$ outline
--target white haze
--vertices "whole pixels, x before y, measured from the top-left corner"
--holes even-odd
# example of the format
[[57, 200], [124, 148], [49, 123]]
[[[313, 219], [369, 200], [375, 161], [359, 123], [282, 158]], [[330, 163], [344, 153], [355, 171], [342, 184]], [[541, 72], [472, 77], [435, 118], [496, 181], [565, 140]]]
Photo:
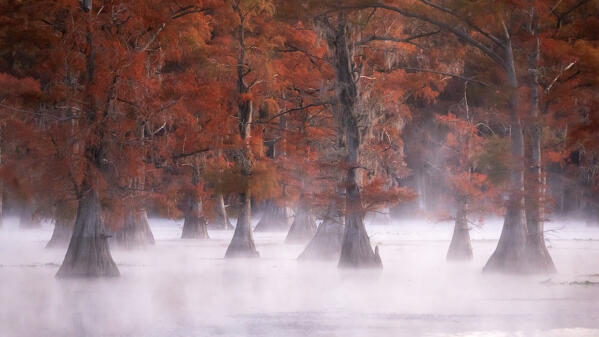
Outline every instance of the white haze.
[[378, 244], [385, 268], [381, 271], [350, 271], [336, 269], [336, 263], [299, 262], [294, 260], [304, 246], [283, 244], [284, 233], [255, 234], [255, 239], [262, 258], [254, 260], [223, 260], [223, 256], [232, 231], [210, 231], [211, 241], [180, 240], [181, 222], [152, 219], [151, 225], [157, 240], [156, 246], [135, 252], [112, 249], [113, 256], [123, 274], [120, 278], [104, 280], [58, 280], [53, 277], [64, 256], [64, 250], [48, 250], [43, 248], [52, 233], [50, 224], [38, 230], [17, 230], [16, 219], [8, 218], [0, 232], [0, 337], [85, 337], [266, 336], [336, 336], [343, 337], [366, 336], [457, 336], [497, 337], [510, 336], [599, 336], [599, 287], [570, 282], [599, 282], [599, 229], [572, 223], [549, 223], [550, 250], [560, 274], [549, 277], [515, 277], [482, 274], [481, 269], [493, 250], [500, 232], [500, 220], [491, 221], [482, 228], [472, 230], [475, 259], [468, 263], [446, 263], [444, 258], [453, 227], [450, 223], [404, 222], [386, 226], [368, 226], [373, 244]]

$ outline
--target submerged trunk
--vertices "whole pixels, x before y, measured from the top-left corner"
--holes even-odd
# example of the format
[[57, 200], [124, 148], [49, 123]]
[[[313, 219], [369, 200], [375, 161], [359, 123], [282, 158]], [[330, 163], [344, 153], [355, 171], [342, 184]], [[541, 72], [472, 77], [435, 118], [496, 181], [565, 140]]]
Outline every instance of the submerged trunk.
[[311, 210], [309, 209], [300, 201], [293, 223], [286, 237], [285, 242], [288, 243], [304, 243], [309, 241], [313, 237], [317, 230], [317, 228], [315, 220]]
[[280, 207], [277, 205], [272, 200], [268, 200], [264, 213], [257, 225], [256, 224], [255, 231], [258, 232], [283, 232], [289, 230], [291, 224], [290, 223], [293, 217], [292, 213], [288, 207]]
[[345, 145], [347, 152], [346, 162], [348, 166], [346, 174], [346, 204], [345, 227], [339, 264], [340, 267], [382, 267], [381, 259], [373, 250], [364, 225], [364, 213], [359, 186], [360, 178], [357, 171], [360, 166], [360, 152], [361, 138], [359, 126], [360, 114], [358, 104], [360, 97], [358, 83], [360, 74], [353, 61], [354, 51], [349, 37], [351, 33], [344, 14], [340, 13], [336, 24], [330, 23], [326, 17], [322, 19], [325, 30], [325, 38], [330, 50], [336, 77], [336, 96], [340, 125], [345, 135]]
[[[540, 47], [538, 37], [537, 42], [530, 56], [529, 64], [531, 73], [530, 90], [531, 88], [531, 102], [530, 115], [532, 123], [530, 130], [530, 149], [529, 154], [531, 157], [527, 172], [528, 177], [526, 186], [526, 212], [527, 228], [528, 232], [526, 246], [526, 271], [533, 273], [552, 273], [556, 271], [553, 261], [545, 244], [544, 233], [544, 210], [545, 180], [542, 173], [541, 146], [542, 132], [539, 117], [539, 102], [538, 63], [540, 55]], [[536, 30], [532, 33], [536, 35]]]
[[140, 208], [130, 207], [125, 212], [123, 227], [115, 233], [115, 241], [118, 246], [125, 248], [140, 248], [155, 244], [155, 240], [149, 225], [145, 208]]
[[316, 233], [312, 239], [298, 258], [308, 260], [312, 259], [333, 260], [339, 260], [344, 230], [344, 217], [338, 212], [335, 204], [332, 204], [329, 208], [326, 215], [321, 224], [318, 228]]
[[469, 228], [467, 220], [467, 204], [463, 201], [458, 201], [458, 209], [456, 215], [454, 231], [447, 255], [447, 260], [471, 260], [473, 256], [470, 236], [469, 233]]
[[76, 214], [65, 204], [59, 203], [56, 208], [54, 219], [55, 224], [52, 236], [49, 242], [47, 243], [46, 248], [60, 248], [67, 247], [71, 238], [75, 221]]
[[103, 222], [102, 218], [100, 201], [97, 192], [90, 188], [79, 201], [74, 229], [65, 258], [56, 276], [61, 277], [110, 277], [119, 276], [119, 271], [112, 258], [109, 247], [105, 224]]
[[245, 257], [259, 257], [259, 253], [257, 252], [255, 247], [251, 225], [251, 199], [248, 191], [247, 193], [243, 193], [239, 196], [242, 203], [239, 214], [233, 237], [227, 249], [225, 256], [226, 258]]
[[213, 225], [218, 228], [228, 230], [234, 228], [230, 221], [222, 193], [218, 193], [216, 196], [216, 209], [217, 217], [214, 222]]
[[184, 222], [181, 239], [209, 239], [207, 228], [207, 224], [205, 218], [201, 216], [202, 210], [202, 206], [201, 201], [198, 200], [197, 196], [194, 195], [189, 197], [188, 202], [184, 214]]
[[509, 104], [510, 114], [511, 157], [509, 198], [507, 204], [507, 208], [502, 231], [496, 250], [491, 256], [483, 269], [486, 272], [499, 272], [520, 273], [524, 272], [524, 262], [527, 230], [524, 203], [524, 173], [523, 162], [524, 148], [522, 127], [518, 113], [518, 84], [510, 41], [507, 41], [506, 66], [505, 67], [511, 92]]

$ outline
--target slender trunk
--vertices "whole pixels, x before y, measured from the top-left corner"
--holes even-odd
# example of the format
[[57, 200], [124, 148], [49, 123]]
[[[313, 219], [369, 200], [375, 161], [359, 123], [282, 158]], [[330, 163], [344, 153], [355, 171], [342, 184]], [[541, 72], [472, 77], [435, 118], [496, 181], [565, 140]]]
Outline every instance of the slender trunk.
[[103, 223], [101, 207], [99, 197], [96, 191], [92, 188], [88, 187], [88, 189], [81, 198], [78, 206], [74, 229], [65, 258], [56, 276], [61, 278], [74, 277], [110, 277], [119, 276], [119, 271], [111, 256], [108, 241], [108, 236], [105, 224]]
[[75, 219], [76, 214], [66, 202], [59, 202], [57, 205], [55, 210], [54, 221], [55, 224], [52, 236], [48, 243], [47, 242], [46, 248], [63, 248], [68, 246], [73, 230]]
[[327, 214], [318, 228], [316, 233], [312, 239], [297, 259], [310, 260], [320, 259], [325, 260], [339, 260], [344, 230], [344, 218], [337, 209], [335, 202], [328, 206]]
[[313, 215], [311, 209], [309, 209], [305, 203], [300, 200], [298, 208], [292, 225], [286, 237], [285, 242], [288, 243], [304, 243], [310, 241], [316, 233], [317, 229], [316, 223]]
[[[241, 206], [237, 223], [234, 234], [225, 254], [225, 258], [236, 257], [258, 257], [259, 255], [255, 247], [251, 223], [251, 191], [249, 183], [253, 168], [253, 155], [250, 141], [251, 133], [251, 125], [253, 118], [253, 105], [251, 100], [240, 99], [238, 103], [239, 131], [243, 144], [238, 157], [242, 175], [244, 179], [245, 185], [239, 195]], [[240, 19], [238, 42], [239, 42], [239, 51], [237, 69], [237, 91], [240, 96], [249, 93], [249, 87], [245, 82], [244, 78], [248, 74], [246, 61], [245, 57], [246, 53], [245, 38], [245, 16], [236, 6], [235, 10]]]
[[523, 161], [524, 149], [523, 134], [518, 109], [518, 85], [511, 43], [508, 39], [507, 43], [505, 68], [507, 75], [510, 93], [509, 107], [510, 113], [511, 158], [510, 173], [510, 187], [505, 218], [501, 235], [496, 249], [482, 270], [486, 272], [499, 272], [522, 273], [523, 269], [527, 231], [524, 204], [524, 174]]
[[473, 256], [470, 236], [469, 233], [469, 228], [467, 218], [467, 203], [464, 199], [458, 201], [454, 230], [447, 256], [447, 260], [471, 260]]
[[537, 39], [529, 60], [529, 71], [531, 71], [531, 78], [530, 83], [531, 97], [530, 118], [531, 122], [530, 131], [530, 157], [527, 175], [531, 179], [527, 179], [526, 190], [526, 215], [528, 235], [526, 244], [527, 262], [526, 268], [528, 272], [539, 273], [552, 273], [556, 271], [553, 261], [545, 244], [544, 233], [544, 208], [545, 180], [543, 177], [541, 155], [541, 144], [542, 132], [539, 113], [539, 94], [538, 71], [538, 64], [540, 56], [540, 43], [538, 37], [536, 37], [536, 27], [533, 26], [532, 33]]
[[257, 232], [281, 232], [288, 231], [290, 227], [291, 223], [290, 223], [293, 218], [292, 212], [290, 211], [288, 207], [280, 207], [272, 200], [268, 200], [266, 203], [266, 207], [264, 212], [260, 220], [256, 226], [254, 230]]
[[216, 208], [217, 218], [215, 222], [215, 226], [227, 230], [234, 228], [229, 219], [228, 214], [224, 200], [223, 194], [219, 192], [216, 196]]

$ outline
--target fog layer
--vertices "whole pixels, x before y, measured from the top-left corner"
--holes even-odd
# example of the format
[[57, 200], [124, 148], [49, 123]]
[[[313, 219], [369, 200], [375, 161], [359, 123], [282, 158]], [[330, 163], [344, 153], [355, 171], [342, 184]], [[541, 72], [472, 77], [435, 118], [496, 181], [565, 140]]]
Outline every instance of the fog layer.
[[483, 275], [481, 269], [495, 247], [500, 231], [500, 221], [492, 221], [483, 228], [472, 230], [474, 260], [467, 263], [446, 263], [445, 257], [453, 225], [406, 222], [385, 226], [368, 226], [372, 244], [379, 244], [384, 270], [351, 271], [336, 269], [336, 262], [300, 262], [295, 259], [302, 251], [303, 245], [284, 244], [285, 233], [256, 233], [255, 238], [261, 259], [224, 261], [223, 257], [233, 231], [210, 231], [210, 240], [180, 240], [181, 222], [152, 219], [150, 223], [157, 241], [156, 246], [140, 251], [111, 250], [122, 274], [121, 278], [98, 280], [63, 280], [53, 278], [64, 256], [65, 249], [43, 249], [53, 229], [48, 225], [36, 230], [17, 230], [16, 219], [7, 219], [0, 233], [0, 337], [83, 336], [150, 336], [163, 337], [188, 336], [516, 336], [599, 336], [599, 286], [592, 282], [599, 282], [599, 229], [572, 223], [548, 223], [551, 254], [558, 270], [557, 275], [535, 277]]

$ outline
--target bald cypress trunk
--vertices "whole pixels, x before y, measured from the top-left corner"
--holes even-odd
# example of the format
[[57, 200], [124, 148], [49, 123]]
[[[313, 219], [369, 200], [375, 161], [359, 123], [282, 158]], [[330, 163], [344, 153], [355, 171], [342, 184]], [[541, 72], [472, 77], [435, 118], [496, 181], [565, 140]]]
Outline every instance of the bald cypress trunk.
[[458, 201], [458, 202], [453, 235], [447, 255], [447, 260], [453, 261], [456, 260], [471, 260], [473, 256], [470, 236], [469, 233], [469, 228], [467, 218], [467, 203], [463, 200]]
[[[237, 103], [239, 123], [239, 133], [243, 143], [238, 155], [238, 162], [241, 169], [241, 173], [245, 185], [239, 194], [239, 198], [241, 205], [238, 219], [234, 234], [225, 254], [225, 258], [244, 257], [258, 257], [259, 255], [255, 247], [251, 222], [251, 198], [250, 179], [253, 170], [254, 160], [250, 141], [251, 135], [251, 124], [253, 120], [253, 102], [250, 100], [241, 100]], [[245, 81], [245, 76], [249, 73], [248, 69], [250, 69], [246, 62], [245, 27], [246, 14], [241, 11], [239, 7], [233, 7], [240, 20], [238, 31], [238, 35], [239, 51], [237, 69], [237, 94], [244, 95], [249, 93], [250, 88]]]
[[48, 243], [47, 242], [46, 248], [62, 248], [67, 247], [71, 238], [73, 231], [75, 220], [76, 214], [66, 202], [59, 202], [56, 207], [54, 219], [55, 224], [52, 236]]
[[324, 218], [316, 233], [304, 250], [297, 259], [305, 260], [339, 260], [344, 230], [344, 218], [342, 214], [340, 214], [334, 202], [328, 207], [327, 213]]
[[209, 239], [206, 220], [202, 215], [202, 204], [194, 190], [193, 192], [188, 195], [184, 211], [184, 222], [181, 239]]
[[281, 232], [288, 231], [290, 227], [293, 217], [292, 213], [288, 207], [281, 207], [276, 204], [273, 200], [266, 201], [266, 206], [262, 216], [260, 220], [256, 226], [254, 230], [257, 232]]
[[332, 62], [336, 76], [336, 85], [337, 107], [341, 129], [345, 135], [346, 159], [347, 169], [345, 179], [346, 193], [346, 204], [345, 227], [340, 256], [339, 266], [355, 268], [368, 267], [382, 267], [381, 259], [373, 250], [364, 225], [364, 211], [362, 203], [360, 188], [361, 181], [358, 171], [360, 164], [360, 156], [361, 136], [358, 123], [361, 115], [359, 106], [360, 96], [358, 84], [360, 74], [354, 63], [354, 48], [350, 40], [351, 32], [344, 13], [339, 13], [336, 23], [331, 23], [326, 16], [320, 19], [324, 30], [324, 36], [326, 40], [331, 54]]
[[115, 242], [121, 247], [130, 249], [133, 248], [142, 248], [156, 243], [152, 232], [150, 228], [145, 208], [134, 207], [130, 207], [125, 210], [124, 223], [122, 228], [115, 233]]
[[505, 218], [501, 235], [496, 249], [482, 270], [486, 272], [522, 273], [524, 269], [525, 250], [527, 233], [524, 203], [524, 169], [523, 165], [524, 147], [523, 135], [520, 118], [518, 114], [518, 85], [511, 43], [508, 38], [506, 50], [506, 60], [505, 69], [507, 74], [510, 93], [509, 107], [510, 115], [511, 158], [510, 173], [510, 187]]
[[65, 258], [56, 276], [61, 278], [74, 277], [110, 277], [119, 276], [119, 271], [111, 256], [108, 243], [108, 236], [105, 224], [103, 223], [101, 207], [99, 197], [95, 189], [89, 188], [83, 195], [79, 201], [74, 229]]
[[310, 241], [313, 237], [317, 230], [317, 228], [315, 220], [311, 210], [300, 200], [298, 208], [295, 214], [294, 221], [290, 228], [285, 240], [286, 243], [304, 243]]
[[224, 200], [223, 193], [217, 193], [216, 198], [216, 205], [215, 205], [217, 216], [212, 225], [215, 227], [220, 228], [226, 230], [234, 228], [230, 221]]
[[545, 244], [544, 233], [544, 211], [545, 181], [542, 170], [541, 151], [541, 146], [542, 132], [539, 113], [539, 94], [538, 71], [538, 64], [540, 56], [540, 43], [538, 37], [536, 37], [536, 28], [533, 23], [532, 28], [532, 33], [536, 38], [536, 42], [532, 52], [529, 58], [529, 70], [531, 73], [530, 85], [531, 97], [530, 118], [531, 122], [530, 131], [530, 151], [527, 153], [531, 156], [529, 163], [527, 174], [529, 178], [526, 185], [526, 212], [527, 228], [528, 232], [526, 246], [527, 263], [526, 268], [528, 272], [535, 273], [554, 273], [556, 270], [553, 261]]

